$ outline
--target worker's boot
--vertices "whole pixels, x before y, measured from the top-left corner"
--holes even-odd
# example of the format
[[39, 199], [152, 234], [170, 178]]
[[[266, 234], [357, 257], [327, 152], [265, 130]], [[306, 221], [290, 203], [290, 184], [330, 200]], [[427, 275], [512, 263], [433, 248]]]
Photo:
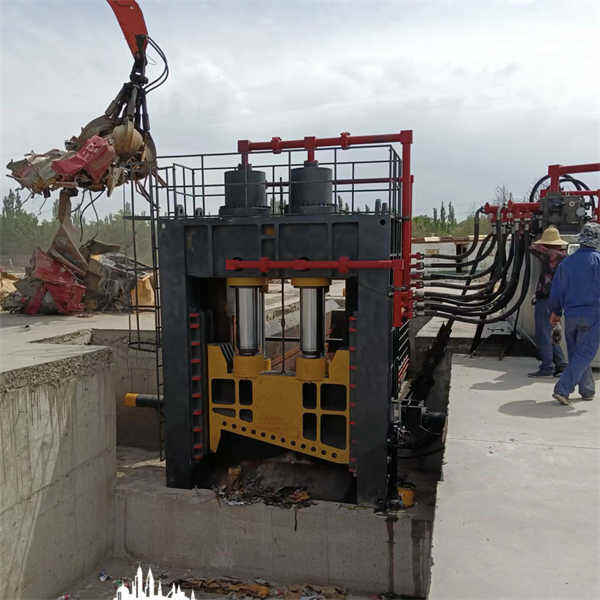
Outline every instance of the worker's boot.
[[553, 375], [553, 371], [542, 371], [541, 369], [535, 372], [529, 373], [528, 372], [528, 377], [532, 378], [547, 377], [552, 377]]
[[567, 406], [571, 406], [571, 403], [568, 397], [566, 397], [556, 392], [554, 392], [552, 396], [562, 404]]

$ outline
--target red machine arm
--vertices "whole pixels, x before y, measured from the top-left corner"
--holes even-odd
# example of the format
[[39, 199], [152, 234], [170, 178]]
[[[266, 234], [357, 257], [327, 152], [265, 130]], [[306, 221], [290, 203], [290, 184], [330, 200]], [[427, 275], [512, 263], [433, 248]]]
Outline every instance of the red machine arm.
[[137, 58], [144, 55], [146, 50], [148, 33], [142, 12], [139, 6], [135, 0], [106, 0], [113, 10], [125, 37], [127, 43], [134, 57]]

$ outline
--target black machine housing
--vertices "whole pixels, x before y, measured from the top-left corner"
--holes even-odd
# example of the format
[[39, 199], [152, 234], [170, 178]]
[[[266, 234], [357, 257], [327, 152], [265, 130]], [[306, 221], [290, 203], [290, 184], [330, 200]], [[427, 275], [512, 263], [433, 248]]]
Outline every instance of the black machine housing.
[[[292, 187], [291, 196], [283, 185], [270, 187], [263, 174], [246, 166], [227, 170], [222, 186], [225, 203], [214, 217], [206, 214], [206, 187], [200, 188], [198, 181], [203, 180], [197, 170], [191, 187], [192, 173], [184, 170], [177, 181], [175, 167], [164, 167], [163, 183], [155, 181], [154, 197], [167, 199], [166, 215], [158, 218], [164, 388], [165, 438], [168, 486], [180, 488], [203, 486], [205, 474], [204, 462], [209, 453], [207, 366], [207, 345], [217, 343], [228, 349], [234, 345], [227, 307], [227, 259], [256, 260], [265, 257], [275, 260], [336, 260], [341, 257], [370, 260], [401, 256], [401, 241], [400, 186], [395, 183], [373, 191], [385, 201], [366, 195], [374, 208], [368, 212], [355, 211], [355, 188], [332, 185], [335, 175], [312, 161], [295, 169], [290, 157], [286, 166]], [[354, 368], [350, 374], [351, 459], [348, 467], [356, 477], [357, 501], [373, 503], [387, 495], [387, 439], [391, 423], [391, 400], [399, 395], [399, 370], [408, 357], [408, 322], [393, 328], [391, 271], [382, 270], [357, 270], [344, 275], [332, 270], [312, 270], [310, 276], [345, 280], [345, 310], [335, 318], [337, 349], [352, 347]], [[385, 146], [385, 173], [400, 173], [401, 161], [391, 146]], [[292, 268], [267, 274], [269, 278], [286, 279], [299, 276]], [[352, 195], [351, 209], [336, 200], [345, 192]], [[246, 271], [243, 275], [260, 277], [259, 271]], [[185, 191], [177, 196], [178, 185]], [[204, 205], [198, 208], [199, 197]]]

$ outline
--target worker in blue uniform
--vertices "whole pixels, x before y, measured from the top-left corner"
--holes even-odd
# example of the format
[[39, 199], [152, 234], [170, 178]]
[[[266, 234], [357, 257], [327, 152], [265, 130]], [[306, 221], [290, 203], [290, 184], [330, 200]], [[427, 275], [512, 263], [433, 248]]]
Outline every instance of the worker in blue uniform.
[[553, 279], [550, 296], [551, 324], [557, 324], [564, 312], [565, 322], [565, 337], [567, 345], [569, 364], [562, 374], [554, 389], [553, 397], [564, 405], [570, 405], [569, 396], [578, 385], [582, 400], [593, 400], [595, 393], [595, 383], [590, 364], [600, 348], [600, 224], [591, 222], [584, 225], [579, 235], [579, 249], [560, 263]]

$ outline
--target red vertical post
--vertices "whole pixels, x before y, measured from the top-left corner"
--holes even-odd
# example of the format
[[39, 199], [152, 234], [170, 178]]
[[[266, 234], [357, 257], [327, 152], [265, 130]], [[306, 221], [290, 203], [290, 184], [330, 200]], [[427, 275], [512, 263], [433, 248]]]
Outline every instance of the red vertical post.
[[548, 174], [550, 177], [550, 181], [549, 192], [556, 193], [560, 191], [559, 181], [560, 179], [560, 165], [550, 165], [548, 168]]
[[410, 160], [411, 154], [412, 130], [401, 132], [404, 134], [402, 144], [402, 257], [405, 261], [403, 270], [402, 285], [408, 290], [410, 290], [410, 264], [412, 233], [412, 181]]
[[305, 147], [308, 153], [307, 156], [307, 162], [314, 162], [315, 158], [316, 138], [313, 136], [306, 136], [304, 140]]

